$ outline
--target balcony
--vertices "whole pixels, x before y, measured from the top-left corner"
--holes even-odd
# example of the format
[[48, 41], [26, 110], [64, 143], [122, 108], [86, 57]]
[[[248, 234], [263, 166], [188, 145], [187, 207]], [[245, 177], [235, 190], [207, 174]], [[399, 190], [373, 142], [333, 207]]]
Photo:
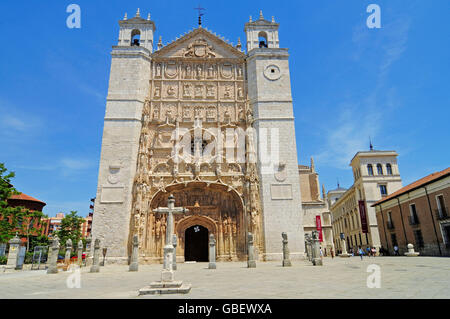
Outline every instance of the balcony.
[[445, 207], [444, 207], [440, 209], [436, 209], [435, 212], [437, 220], [445, 220], [450, 218], [448, 209]]
[[419, 220], [417, 216], [411, 216], [407, 217], [409, 218], [409, 224], [412, 226], [418, 226], [420, 224]]
[[393, 223], [392, 221], [388, 221], [386, 222], [387, 228], [387, 229], [391, 230], [395, 228]]

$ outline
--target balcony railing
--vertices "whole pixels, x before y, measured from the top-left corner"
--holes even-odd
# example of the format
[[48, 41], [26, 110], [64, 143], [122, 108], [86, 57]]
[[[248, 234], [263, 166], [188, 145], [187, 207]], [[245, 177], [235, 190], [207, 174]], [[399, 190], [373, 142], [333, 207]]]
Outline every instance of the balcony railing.
[[440, 209], [436, 209], [435, 212], [436, 216], [438, 220], [443, 220], [448, 219], [450, 218], [448, 210], [446, 207], [444, 207]]
[[419, 220], [417, 216], [409, 216], [409, 224], [413, 226], [416, 226], [420, 224]]
[[387, 228], [387, 229], [391, 229], [390, 230], [395, 228], [393, 222], [392, 221], [388, 221], [386, 222]]

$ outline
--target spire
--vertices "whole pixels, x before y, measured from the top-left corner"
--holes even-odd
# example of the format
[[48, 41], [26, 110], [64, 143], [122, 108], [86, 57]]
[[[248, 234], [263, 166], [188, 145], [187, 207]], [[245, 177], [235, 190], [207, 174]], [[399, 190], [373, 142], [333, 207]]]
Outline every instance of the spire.
[[151, 20], [151, 16], [149, 12], [148, 15], [147, 20], [150, 21]]
[[323, 196], [322, 196], [325, 201], [327, 197], [325, 187], [323, 183], [322, 186], [322, 192]]
[[250, 14], [249, 21], [250, 22], [252, 22], [252, 16]]
[[241, 50], [242, 46], [241, 44], [240, 37], [238, 39], [238, 44], [237, 42], [236, 48], [239, 50]]
[[127, 13], [125, 13], [124, 20], [127, 20]]
[[314, 172], [315, 172], [315, 166], [313, 157], [312, 156], [310, 162], [311, 160], [311, 171]]
[[264, 19], [263, 15], [262, 10], [260, 10], [259, 19], [262, 20]]
[[272, 18], [272, 23], [275, 23], [275, 20], [273, 15]]
[[138, 8], [136, 13], [136, 17], [140, 17], [140, 8]]
[[162, 36], [160, 36], [159, 39], [157, 46], [158, 50], [159, 50], [163, 47], [162, 40]]

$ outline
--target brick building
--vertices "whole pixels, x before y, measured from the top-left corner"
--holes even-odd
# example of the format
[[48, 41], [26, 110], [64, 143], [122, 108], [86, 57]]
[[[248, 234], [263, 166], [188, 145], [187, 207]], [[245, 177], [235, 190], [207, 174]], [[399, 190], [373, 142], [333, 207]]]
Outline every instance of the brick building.
[[392, 254], [394, 245], [398, 245], [401, 254], [407, 251], [407, 245], [410, 243], [414, 245], [415, 250], [426, 256], [450, 256], [450, 167], [442, 171], [433, 173], [402, 188], [372, 205], [376, 211], [381, 242], [382, 246]]

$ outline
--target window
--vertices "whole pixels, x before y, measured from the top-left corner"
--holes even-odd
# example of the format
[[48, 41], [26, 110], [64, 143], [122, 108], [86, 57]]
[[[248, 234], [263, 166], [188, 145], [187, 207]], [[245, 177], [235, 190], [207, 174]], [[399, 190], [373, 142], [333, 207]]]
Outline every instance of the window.
[[415, 230], [414, 233], [416, 247], [421, 248], [425, 247], [424, 246], [423, 236], [422, 235], [421, 230]]
[[136, 29], [132, 31], [131, 36], [131, 46], [140, 46], [140, 31]]
[[381, 196], [387, 196], [387, 189], [386, 185], [379, 185], [380, 189]]
[[383, 169], [381, 164], [377, 164], [377, 174], [379, 175], [383, 175]]
[[259, 48], [266, 48], [268, 47], [267, 42], [267, 34], [265, 32], [261, 31], [258, 35], [259, 41]]
[[418, 215], [417, 216], [416, 206], [415, 204], [411, 204], [410, 207], [410, 225], [415, 225], [419, 224]]
[[390, 229], [394, 229], [394, 225], [392, 219], [392, 213], [390, 212], [388, 212], [387, 217], [387, 228]]
[[373, 166], [370, 164], [367, 165], [368, 174], [369, 176], [373, 176], [374, 175], [373, 170]]
[[393, 246], [398, 246], [397, 237], [396, 239], [396, 234], [391, 234], [391, 241]]
[[392, 167], [391, 164], [387, 163], [389, 164], [386, 164], [387, 175], [393, 175], [392, 171]]
[[436, 196], [437, 205], [438, 211], [437, 209], [438, 217], [439, 218], [446, 218], [448, 215], [448, 213], [446, 209], [443, 195], [440, 195]]

